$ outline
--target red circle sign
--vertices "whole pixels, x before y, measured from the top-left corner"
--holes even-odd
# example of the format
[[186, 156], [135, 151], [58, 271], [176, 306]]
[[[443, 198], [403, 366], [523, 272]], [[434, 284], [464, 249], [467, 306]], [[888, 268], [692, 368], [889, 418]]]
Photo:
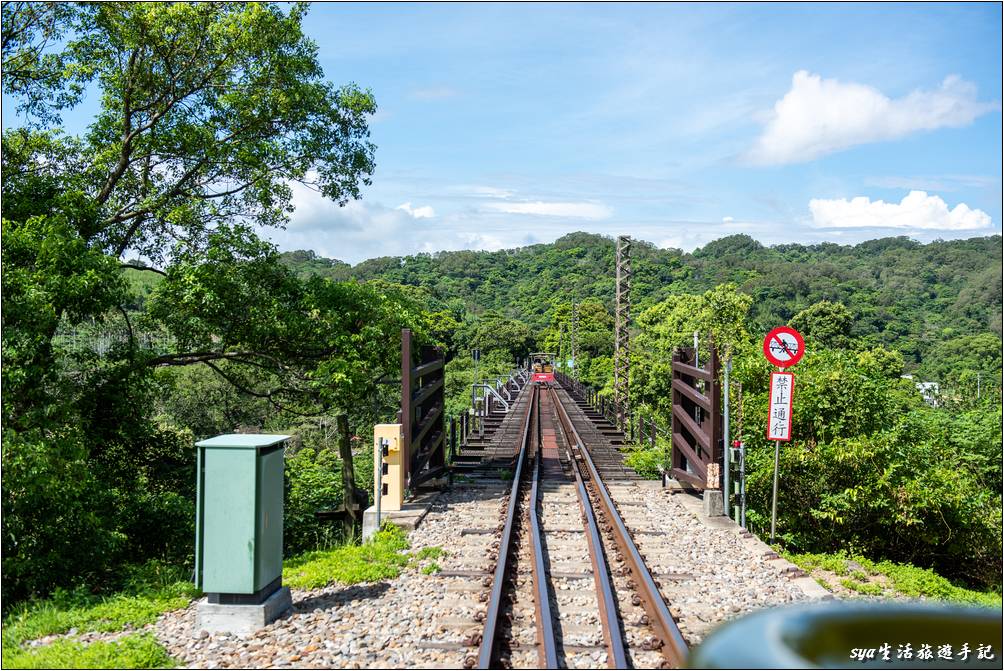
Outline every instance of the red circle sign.
[[799, 332], [788, 326], [781, 326], [775, 328], [768, 333], [763, 344], [763, 352], [768, 361], [778, 367], [787, 368], [795, 365], [800, 361], [804, 354], [805, 343], [803, 338]]

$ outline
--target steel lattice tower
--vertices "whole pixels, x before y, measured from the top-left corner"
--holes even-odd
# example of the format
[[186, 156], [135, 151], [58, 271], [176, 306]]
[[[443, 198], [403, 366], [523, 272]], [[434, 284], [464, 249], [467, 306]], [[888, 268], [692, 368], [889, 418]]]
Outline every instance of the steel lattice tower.
[[578, 324], [577, 319], [577, 305], [573, 301], [572, 306], [572, 310], [570, 342], [571, 356], [573, 364], [572, 372], [575, 379], [578, 379], [578, 364], [576, 347], [577, 349], [577, 328]]
[[614, 368], [614, 398], [618, 429], [624, 430], [629, 413], [629, 381], [630, 365], [629, 352], [630, 286], [631, 271], [630, 260], [630, 236], [619, 236], [617, 240], [616, 253], [616, 309]]

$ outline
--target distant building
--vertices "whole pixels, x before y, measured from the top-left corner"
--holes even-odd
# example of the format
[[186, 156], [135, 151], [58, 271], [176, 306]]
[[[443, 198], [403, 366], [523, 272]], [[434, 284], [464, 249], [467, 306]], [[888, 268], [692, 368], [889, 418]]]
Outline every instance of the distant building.
[[[940, 385], [936, 382], [915, 382], [915, 386], [920, 393], [924, 401], [933, 407], [938, 407], [940, 394]], [[902, 379], [913, 380], [913, 375], [902, 375]]]

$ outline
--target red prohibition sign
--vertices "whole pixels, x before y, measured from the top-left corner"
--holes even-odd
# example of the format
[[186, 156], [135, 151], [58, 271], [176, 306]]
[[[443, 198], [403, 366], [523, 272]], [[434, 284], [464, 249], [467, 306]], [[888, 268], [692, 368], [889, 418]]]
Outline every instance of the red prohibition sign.
[[805, 342], [801, 334], [790, 326], [781, 326], [775, 328], [768, 333], [763, 344], [763, 352], [768, 361], [774, 365], [782, 368], [786, 368], [796, 365], [804, 355]]

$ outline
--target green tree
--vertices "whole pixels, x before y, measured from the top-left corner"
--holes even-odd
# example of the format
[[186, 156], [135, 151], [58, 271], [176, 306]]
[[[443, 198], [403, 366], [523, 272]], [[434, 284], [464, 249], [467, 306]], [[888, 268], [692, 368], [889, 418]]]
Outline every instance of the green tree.
[[[4, 596], [18, 598], [88, 576], [107, 577], [121, 561], [139, 561], [155, 553], [184, 560], [191, 537], [192, 504], [191, 435], [158, 425], [153, 416], [156, 370], [166, 367], [202, 364], [247, 395], [299, 413], [347, 406], [372, 397], [372, 380], [397, 366], [396, 332], [405, 324], [424, 334], [424, 313], [401, 293], [364, 285], [298, 280], [253, 233], [254, 227], [283, 225], [292, 210], [290, 182], [305, 183], [339, 204], [356, 197], [374, 167], [366, 120], [376, 109], [371, 94], [354, 85], [336, 87], [324, 79], [314, 44], [302, 34], [305, 4], [3, 3], [3, 85], [32, 123], [3, 132], [3, 412]], [[57, 126], [59, 113], [79, 101], [81, 91], [92, 84], [101, 91], [99, 112], [82, 137], [68, 137]], [[59, 332], [83, 327], [115, 330], [109, 346], [67, 349]], [[122, 267], [164, 278], [150, 285], [140, 313], [123, 277]], [[165, 350], [144, 346], [139, 335], [157, 331], [171, 342]], [[125, 253], [147, 260], [151, 265], [121, 262]]]
[[973, 373], [977, 372], [981, 373], [988, 386], [999, 386], [1002, 366], [1001, 340], [992, 333], [979, 333], [971, 335], [960, 335], [937, 344], [926, 359], [920, 371], [928, 379], [956, 383], [968, 372]]
[[485, 354], [495, 352], [503, 354], [506, 359], [513, 362], [525, 359], [535, 346], [535, 338], [533, 332], [526, 324], [510, 319], [503, 318], [496, 315], [483, 315], [473, 326], [469, 341], [470, 347], [479, 349]]
[[804, 337], [809, 338], [824, 347], [844, 348], [850, 346], [850, 336], [853, 319], [851, 312], [841, 302], [820, 301], [799, 312], [790, 320], [789, 325], [799, 331]]
[[[230, 3], [105, 3], [78, 5], [66, 20], [70, 37], [60, 54], [65, 78], [41, 77], [9, 92], [22, 94], [35, 105], [57, 111], [76, 100], [60, 97], [68, 76], [100, 82], [102, 106], [82, 141], [60, 143], [61, 161], [80, 168], [61, 176], [66, 188], [54, 202], [38, 203], [38, 207], [63, 209], [69, 201], [86, 201], [89, 216], [74, 220], [88, 245], [117, 257], [130, 249], [154, 261], [165, 261], [176, 240], [194, 247], [202, 245], [216, 222], [236, 217], [262, 225], [278, 225], [287, 220], [291, 201], [290, 181], [306, 182], [340, 204], [355, 197], [373, 169], [373, 147], [367, 140], [366, 117], [376, 110], [371, 94], [353, 85], [336, 88], [324, 79], [316, 55], [316, 46], [300, 32], [307, 6], [295, 5], [285, 14], [278, 5]], [[25, 34], [43, 33], [58, 5], [28, 6], [12, 3], [4, 6], [4, 20], [21, 20]], [[45, 156], [39, 150], [22, 153], [18, 165], [5, 160], [4, 169], [19, 179]], [[29, 60], [36, 52], [24, 47], [25, 39], [4, 44], [4, 64]], [[28, 195], [5, 186], [5, 199], [21, 200]], [[8, 131], [33, 136], [28, 130]]]

